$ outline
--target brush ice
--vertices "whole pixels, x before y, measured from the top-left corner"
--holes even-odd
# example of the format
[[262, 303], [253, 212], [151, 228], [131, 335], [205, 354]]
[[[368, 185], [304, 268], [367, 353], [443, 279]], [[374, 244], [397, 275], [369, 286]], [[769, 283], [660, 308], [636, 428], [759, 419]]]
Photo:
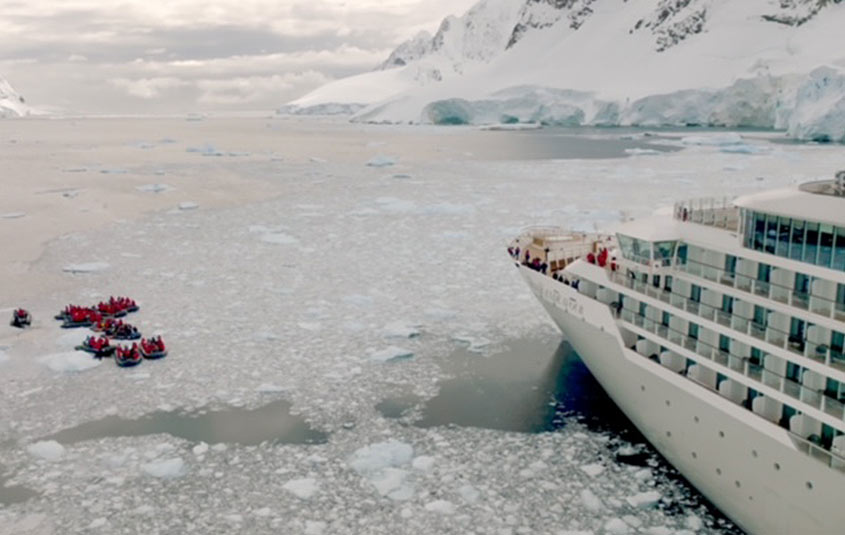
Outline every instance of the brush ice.
[[183, 460], [179, 457], [175, 457], [152, 462], [140, 465], [143, 472], [155, 478], [170, 479], [181, 477], [187, 472], [187, 468]]
[[73, 373], [82, 372], [96, 367], [100, 365], [102, 361], [94, 358], [89, 353], [81, 351], [70, 351], [48, 355], [40, 358], [39, 361], [53, 371], [59, 373]]
[[65, 454], [65, 448], [57, 442], [53, 440], [42, 441], [31, 444], [26, 448], [28, 453], [39, 458], [52, 462], [60, 460]]

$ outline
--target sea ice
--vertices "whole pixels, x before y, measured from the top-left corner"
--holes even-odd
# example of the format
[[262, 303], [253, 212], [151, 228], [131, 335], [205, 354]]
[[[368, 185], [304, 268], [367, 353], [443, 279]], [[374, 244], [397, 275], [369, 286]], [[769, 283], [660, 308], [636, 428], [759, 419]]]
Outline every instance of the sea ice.
[[381, 350], [375, 351], [370, 353], [370, 360], [378, 362], [392, 362], [412, 358], [414, 354], [413, 351], [403, 348], [395, 346], [389, 346]]
[[309, 520], [305, 522], [305, 526], [304, 535], [322, 535], [325, 531], [327, 527], [327, 523], [322, 521], [313, 521]]
[[458, 489], [458, 492], [464, 500], [468, 503], [473, 503], [477, 502], [480, 497], [480, 493], [473, 485], [465, 484]]
[[383, 155], [379, 155], [369, 160], [366, 164], [366, 166], [379, 168], [392, 166], [396, 164], [397, 159], [394, 157]]
[[626, 498], [626, 500], [632, 507], [643, 508], [649, 508], [656, 504], [661, 499], [661, 493], [654, 491], [647, 491]]
[[53, 371], [60, 373], [69, 373], [82, 372], [96, 367], [100, 365], [102, 361], [94, 358], [88, 353], [81, 351], [71, 351], [48, 355], [40, 358], [39, 361]]
[[644, 155], [660, 155], [661, 153], [660, 151], [652, 149], [633, 148], [625, 149], [625, 153], [633, 156]]
[[399, 467], [409, 464], [413, 457], [413, 447], [409, 444], [393, 440], [385, 442], [375, 443], [361, 448], [355, 451], [349, 460], [349, 465], [358, 473], [364, 475], [389, 467]]
[[591, 477], [595, 477], [599, 475], [604, 472], [605, 468], [602, 464], [596, 463], [592, 463], [594, 464], [589, 464], [580, 466], [581, 470]]
[[260, 238], [262, 242], [273, 244], [286, 245], [294, 245], [299, 243], [299, 240], [293, 236], [283, 233], [275, 232], [265, 234]]
[[445, 515], [449, 515], [454, 514], [455, 510], [455, 505], [451, 502], [444, 500], [436, 500], [426, 504], [424, 507], [428, 511], [439, 513]]
[[183, 460], [179, 457], [175, 457], [141, 465], [142, 471], [153, 477], [167, 479], [171, 479], [180, 477], [186, 473], [187, 469]]
[[710, 134], [690, 136], [686, 136], [681, 139], [681, 143], [685, 145], [698, 146], [725, 146], [743, 144], [744, 140], [740, 134], [729, 132], [731, 133]]
[[110, 264], [105, 262], [89, 262], [91, 263], [70, 264], [63, 267], [63, 272], [74, 273], [91, 273], [105, 270], [110, 268]]
[[184, 211], [197, 209], [199, 206], [199, 204], [195, 202], [191, 201], [183, 201], [185, 202], [180, 202], [177, 206], [178, 209]]
[[421, 332], [417, 324], [400, 321], [395, 321], [386, 325], [383, 330], [384, 336], [388, 338], [413, 338], [419, 336]]
[[156, 183], [154, 184], [146, 184], [141, 186], [137, 186], [136, 189], [141, 192], [150, 193], [158, 193], [167, 191], [173, 188], [167, 184]]
[[301, 478], [288, 481], [283, 486], [284, 489], [290, 492], [299, 498], [305, 500], [309, 499], [318, 491], [319, 487], [315, 479], [311, 478]]
[[630, 528], [622, 519], [618, 518], [613, 518], [605, 523], [604, 527], [604, 531], [609, 534], [614, 535], [625, 535], [631, 532]]
[[65, 453], [65, 448], [57, 442], [53, 440], [45, 441], [36, 442], [27, 446], [27, 452], [34, 456], [53, 462], [61, 459]]
[[204, 156], [223, 156], [223, 152], [220, 151], [211, 144], [206, 142], [205, 144], [195, 147], [188, 147], [185, 152], [194, 153], [198, 153]]
[[425, 472], [431, 470], [435, 463], [434, 457], [422, 455], [417, 457], [413, 459], [412, 463], [412, 467], [417, 470]]
[[601, 501], [591, 490], [587, 489], [583, 489], [580, 493], [580, 498], [585, 508], [590, 511], [594, 512], [598, 512], [603, 509], [603, 505]]
[[26, 216], [26, 212], [10, 212], [8, 213], [0, 214], [0, 219], [17, 219]]

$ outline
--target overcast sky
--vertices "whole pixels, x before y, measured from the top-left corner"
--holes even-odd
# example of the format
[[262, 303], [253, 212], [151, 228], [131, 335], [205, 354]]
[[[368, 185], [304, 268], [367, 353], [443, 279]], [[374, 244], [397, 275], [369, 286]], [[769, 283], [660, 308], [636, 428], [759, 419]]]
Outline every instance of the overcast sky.
[[369, 70], [383, 60], [396, 45], [422, 30], [434, 32], [444, 16], [464, 13], [476, 0], [20, 0], [0, 0], [0, 73], [35, 107], [57, 108], [71, 113], [181, 113], [191, 111], [246, 109], [272, 109], [332, 79]]

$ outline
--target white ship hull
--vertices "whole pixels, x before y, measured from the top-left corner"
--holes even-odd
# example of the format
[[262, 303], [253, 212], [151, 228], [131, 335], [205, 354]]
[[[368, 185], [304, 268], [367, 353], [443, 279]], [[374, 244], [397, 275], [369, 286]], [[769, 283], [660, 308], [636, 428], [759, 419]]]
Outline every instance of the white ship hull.
[[656, 449], [704, 495], [745, 531], [755, 534], [811, 534], [828, 535], [845, 533], [845, 476], [795, 448], [785, 430], [627, 348], [612, 313], [608, 307], [549, 277], [520, 266], [520, 271], [530, 287], [595, 377], [614, 401]]

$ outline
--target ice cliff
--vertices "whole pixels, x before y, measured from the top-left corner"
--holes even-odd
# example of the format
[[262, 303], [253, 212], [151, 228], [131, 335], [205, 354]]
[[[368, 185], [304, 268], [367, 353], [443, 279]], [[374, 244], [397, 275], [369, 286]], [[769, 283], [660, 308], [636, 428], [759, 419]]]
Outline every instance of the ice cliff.
[[25, 116], [29, 114], [29, 109], [24, 100], [4, 78], [0, 77], [0, 118], [15, 117]]
[[285, 112], [300, 113], [350, 113], [355, 121], [450, 124], [535, 123], [555, 125], [702, 125], [783, 129], [797, 139], [845, 142], [845, 31], [845, 2], [838, 0], [585, 0], [482, 0], [463, 16], [446, 18], [434, 36], [423, 33], [400, 45], [376, 71], [333, 82], [283, 107]]

